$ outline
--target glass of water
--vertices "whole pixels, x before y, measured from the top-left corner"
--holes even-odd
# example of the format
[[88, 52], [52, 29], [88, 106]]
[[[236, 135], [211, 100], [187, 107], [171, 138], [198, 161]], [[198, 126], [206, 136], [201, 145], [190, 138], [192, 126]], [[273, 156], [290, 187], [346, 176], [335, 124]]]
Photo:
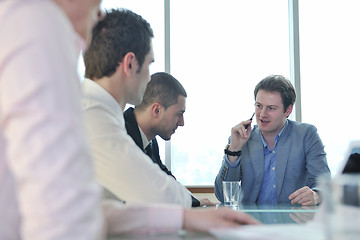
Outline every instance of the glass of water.
[[241, 188], [240, 190], [241, 185], [241, 181], [223, 181], [223, 191], [224, 201], [224, 205], [233, 209], [238, 209], [239, 207], [241, 192]]

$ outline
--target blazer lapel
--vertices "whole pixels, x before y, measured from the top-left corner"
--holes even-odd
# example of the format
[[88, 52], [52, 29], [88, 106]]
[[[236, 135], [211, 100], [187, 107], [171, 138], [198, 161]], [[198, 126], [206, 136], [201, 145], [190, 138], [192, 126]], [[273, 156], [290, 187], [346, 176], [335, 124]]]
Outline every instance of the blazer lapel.
[[286, 169], [288, 160], [289, 158], [291, 146], [292, 143], [290, 139], [291, 128], [291, 124], [289, 122], [286, 128], [282, 134], [277, 144], [276, 157], [276, 175], [277, 195], [278, 199], [280, 194], [282, 188]]
[[251, 198], [255, 201], [257, 198], [260, 192], [263, 180], [264, 174], [264, 155], [263, 144], [260, 136], [260, 132], [258, 128], [257, 128], [255, 129], [254, 130], [254, 135], [251, 136], [252, 140], [250, 141], [248, 139], [249, 153], [250, 157], [254, 170], [255, 175], [254, 178], [254, 189], [253, 189]]
[[125, 125], [128, 135], [130, 135], [136, 144], [144, 151], [144, 148], [142, 140], [140, 131], [135, 117], [134, 110], [134, 109], [130, 107], [125, 111], [123, 115], [125, 120]]

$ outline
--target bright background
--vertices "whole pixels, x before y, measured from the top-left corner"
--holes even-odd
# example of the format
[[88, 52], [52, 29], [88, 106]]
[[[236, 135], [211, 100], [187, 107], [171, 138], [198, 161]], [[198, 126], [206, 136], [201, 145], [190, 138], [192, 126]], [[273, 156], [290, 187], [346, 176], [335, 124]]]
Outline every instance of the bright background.
[[[289, 29], [288, 0], [170, 0], [170, 73], [182, 83], [188, 93], [185, 126], [178, 129], [171, 139], [171, 170], [180, 182], [187, 185], [212, 185], [221, 165], [224, 147], [230, 134], [231, 127], [244, 120], [249, 118], [254, 111], [254, 87], [263, 78], [271, 74], [280, 74], [290, 78]], [[360, 0], [321, 0], [303, 1], [299, 0], [300, 63], [301, 89], [302, 121], [315, 125], [325, 146], [329, 166], [333, 173], [337, 171], [339, 164], [350, 141], [360, 139], [360, 116], [358, 94], [360, 87], [359, 71], [360, 61]], [[102, 7], [106, 9], [122, 7], [130, 9], [144, 17], [152, 26], [155, 35], [154, 42], [155, 62], [151, 68], [151, 73], [165, 71], [164, 10], [164, 0], [103, 0]], [[165, 145], [163, 140], [158, 139], [160, 145], [162, 158], [165, 162]], [[83, 73], [83, 67], [79, 67], [79, 72]]]

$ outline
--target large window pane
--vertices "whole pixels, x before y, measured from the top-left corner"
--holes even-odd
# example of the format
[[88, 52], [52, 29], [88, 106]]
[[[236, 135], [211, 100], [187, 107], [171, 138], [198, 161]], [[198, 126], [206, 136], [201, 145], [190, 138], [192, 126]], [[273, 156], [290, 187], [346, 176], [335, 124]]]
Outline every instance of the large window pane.
[[171, 3], [171, 72], [184, 86], [188, 92], [187, 109], [185, 115], [185, 126], [178, 129], [172, 138], [172, 170], [174, 174], [181, 183], [190, 185], [213, 184], [216, 175], [221, 165], [224, 147], [230, 134], [231, 127], [250, 117], [254, 110], [254, 100], [253, 91], [256, 84], [267, 75], [274, 74], [281, 74], [289, 78], [289, 55], [288, 8], [287, 1], [248, 0], [223, 0], [219, 1], [199, 0], [178, 0]]
[[360, 8], [360, 2], [356, 0], [339, 0], [335, 1], [321, 0], [314, 1], [299, 1], [300, 35], [301, 82], [302, 98], [302, 112], [303, 122], [309, 122], [316, 126], [323, 141], [327, 153], [329, 166], [334, 173], [337, 169], [339, 163], [350, 140], [359, 139], [360, 131], [360, 113], [358, 104], [360, 84], [359, 70], [360, 62], [360, 16], [358, 12]]

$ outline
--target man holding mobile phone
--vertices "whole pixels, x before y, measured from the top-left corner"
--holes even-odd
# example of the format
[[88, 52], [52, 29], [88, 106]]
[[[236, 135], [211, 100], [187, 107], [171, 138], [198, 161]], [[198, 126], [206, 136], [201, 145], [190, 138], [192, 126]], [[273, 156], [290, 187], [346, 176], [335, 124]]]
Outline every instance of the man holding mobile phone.
[[296, 96], [295, 90], [290, 81], [280, 75], [271, 75], [259, 82], [254, 90], [255, 104], [256, 125], [251, 129], [251, 120], [246, 120], [232, 128], [230, 141], [225, 150], [224, 160], [215, 181], [215, 192], [218, 199], [223, 202], [222, 181], [242, 180], [243, 202], [252, 202], [262, 204], [288, 203], [306, 205], [315, 205], [320, 203], [320, 198], [317, 187], [317, 178], [321, 175], [330, 173], [327, 163], [324, 147], [315, 127], [309, 124], [292, 121], [288, 119], [292, 111]]

